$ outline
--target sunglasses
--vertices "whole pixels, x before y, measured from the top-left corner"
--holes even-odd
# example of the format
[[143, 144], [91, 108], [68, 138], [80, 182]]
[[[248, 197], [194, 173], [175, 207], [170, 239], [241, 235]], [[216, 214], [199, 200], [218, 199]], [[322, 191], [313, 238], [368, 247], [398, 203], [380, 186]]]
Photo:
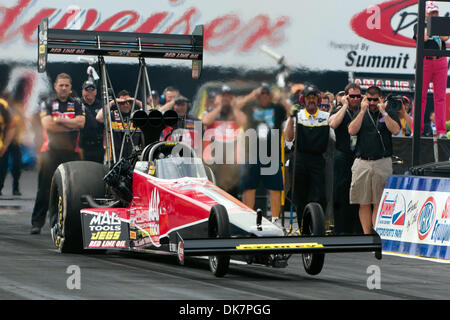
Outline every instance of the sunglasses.
[[357, 95], [349, 95], [349, 98], [354, 99], [361, 99], [362, 96], [359, 94]]
[[92, 91], [96, 90], [96, 88], [92, 87], [88, 87], [84, 89], [87, 91]]
[[331, 107], [330, 106], [329, 104], [320, 104], [319, 107], [319, 109], [323, 110], [327, 110]]
[[379, 100], [379, 98], [368, 98], [366, 99], [370, 102], [378, 102]]

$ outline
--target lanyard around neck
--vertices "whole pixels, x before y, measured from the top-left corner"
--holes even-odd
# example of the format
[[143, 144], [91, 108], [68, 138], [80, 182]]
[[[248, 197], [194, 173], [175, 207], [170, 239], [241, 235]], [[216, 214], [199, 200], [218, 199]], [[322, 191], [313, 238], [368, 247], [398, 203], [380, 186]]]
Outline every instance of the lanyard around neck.
[[377, 132], [379, 137], [384, 151], [386, 151], [385, 145], [382, 137], [378, 127], [379, 122], [380, 118], [380, 114], [379, 113], [377, 119], [376, 124], [369, 110], [368, 108], [367, 111], [367, 112]]

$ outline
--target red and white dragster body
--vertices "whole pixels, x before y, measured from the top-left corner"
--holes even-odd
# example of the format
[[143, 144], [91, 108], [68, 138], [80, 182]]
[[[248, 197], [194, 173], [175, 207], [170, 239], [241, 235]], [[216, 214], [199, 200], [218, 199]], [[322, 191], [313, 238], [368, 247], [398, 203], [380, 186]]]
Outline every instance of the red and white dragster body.
[[[116, 248], [121, 249], [160, 249], [164, 243], [164, 239], [176, 233], [184, 239], [208, 237], [208, 222], [213, 205], [221, 204], [226, 208], [232, 229], [232, 235], [248, 236], [248, 235], [273, 237], [285, 235], [281, 229], [262, 217], [261, 226], [257, 226], [257, 213], [215, 185], [206, 178], [196, 178], [186, 177], [178, 179], [164, 180], [135, 169], [133, 176], [133, 200], [128, 208], [105, 208], [85, 209], [81, 210], [82, 220], [89, 220], [89, 224], [83, 223], [84, 245], [86, 249]], [[129, 229], [129, 240], [122, 234], [119, 238], [117, 232], [127, 232]], [[125, 231], [113, 225], [120, 226], [119, 220], [125, 227]], [[172, 246], [172, 251], [176, 252], [176, 248]]]

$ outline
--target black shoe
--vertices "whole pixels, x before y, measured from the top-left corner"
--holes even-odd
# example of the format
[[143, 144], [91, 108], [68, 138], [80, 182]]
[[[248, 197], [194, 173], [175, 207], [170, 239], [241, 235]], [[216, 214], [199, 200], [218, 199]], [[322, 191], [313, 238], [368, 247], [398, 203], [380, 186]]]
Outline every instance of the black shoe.
[[37, 227], [32, 227], [31, 230], [30, 234], [34, 235], [39, 234], [40, 234], [41, 230], [41, 228]]
[[22, 196], [21, 192], [18, 190], [14, 190], [13, 193], [14, 196]]

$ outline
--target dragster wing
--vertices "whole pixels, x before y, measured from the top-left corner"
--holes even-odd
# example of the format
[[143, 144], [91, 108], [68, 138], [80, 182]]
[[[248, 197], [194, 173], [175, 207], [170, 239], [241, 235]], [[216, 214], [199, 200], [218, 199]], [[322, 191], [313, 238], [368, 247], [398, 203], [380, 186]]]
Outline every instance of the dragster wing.
[[48, 27], [48, 18], [44, 18], [41, 22], [38, 29], [38, 70], [41, 74], [46, 71], [47, 59], [47, 54], [63, 54], [85, 56], [110, 56], [144, 58], [154, 58], [184, 60], [192, 60], [192, 75], [194, 79], [200, 78], [203, 60], [203, 25], [197, 25], [191, 35], [162, 34], [146, 33], [120, 32], [91, 31], [56, 29], [52, 29]]

